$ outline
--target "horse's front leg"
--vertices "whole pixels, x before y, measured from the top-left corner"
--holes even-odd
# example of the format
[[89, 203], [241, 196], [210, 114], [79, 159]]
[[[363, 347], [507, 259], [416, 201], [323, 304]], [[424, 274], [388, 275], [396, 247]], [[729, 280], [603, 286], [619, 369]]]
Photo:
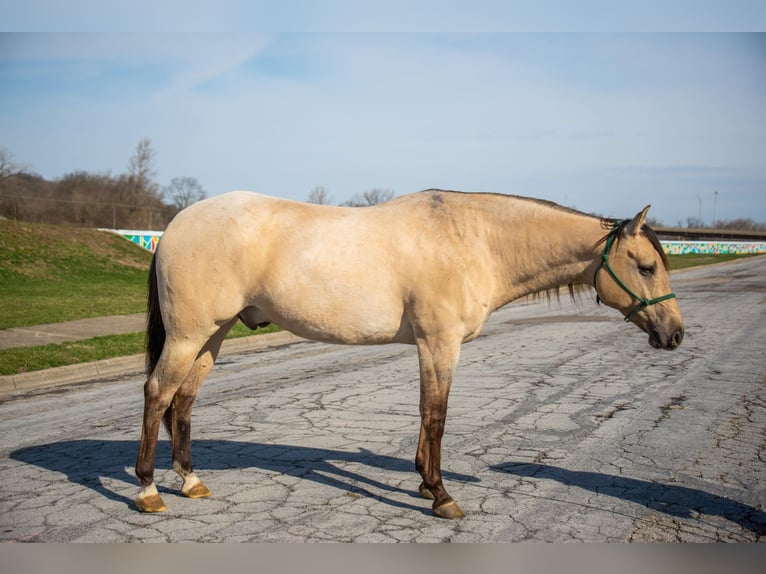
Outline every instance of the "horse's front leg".
[[444, 486], [441, 471], [441, 443], [445, 426], [449, 393], [452, 377], [459, 353], [459, 342], [449, 345], [429, 345], [424, 342], [418, 345], [420, 364], [420, 403], [421, 425], [416, 458], [416, 468], [423, 480], [419, 487], [420, 494], [425, 498], [434, 500], [432, 508], [436, 515], [443, 518], [458, 519], [465, 517], [463, 511], [447, 492]]

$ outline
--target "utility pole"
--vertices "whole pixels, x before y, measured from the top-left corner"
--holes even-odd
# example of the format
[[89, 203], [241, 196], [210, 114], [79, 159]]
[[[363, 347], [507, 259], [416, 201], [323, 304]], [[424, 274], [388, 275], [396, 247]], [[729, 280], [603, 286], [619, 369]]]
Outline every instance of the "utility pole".
[[713, 228], [717, 228], [717, 202], [718, 192], [716, 189], [714, 192], [714, 205], [713, 224]]

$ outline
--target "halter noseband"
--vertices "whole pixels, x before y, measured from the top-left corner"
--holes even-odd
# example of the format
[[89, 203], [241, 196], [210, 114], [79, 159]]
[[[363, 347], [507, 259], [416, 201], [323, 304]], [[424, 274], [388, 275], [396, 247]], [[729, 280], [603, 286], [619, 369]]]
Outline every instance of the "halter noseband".
[[623, 222], [617, 220], [613, 226], [607, 238], [605, 247], [601, 257], [601, 261], [594, 275], [594, 286], [597, 296], [597, 303], [601, 304], [601, 299], [596, 285], [598, 274], [602, 267], [606, 269], [609, 274], [621, 289], [633, 298], [637, 300], [638, 304], [629, 311], [625, 316], [624, 320], [628, 323], [633, 315], [656, 303], [676, 297], [674, 292], [652, 299], [648, 299], [640, 297], [636, 294], [620, 279], [612, 268], [609, 262], [608, 256], [621, 225]]

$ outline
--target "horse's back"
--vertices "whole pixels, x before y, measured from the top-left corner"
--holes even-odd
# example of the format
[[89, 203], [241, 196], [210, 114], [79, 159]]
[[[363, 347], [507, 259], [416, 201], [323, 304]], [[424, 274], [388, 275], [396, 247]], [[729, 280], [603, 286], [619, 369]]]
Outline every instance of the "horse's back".
[[[328, 341], [353, 343], [412, 342], [412, 327], [408, 310], [414, 305], [447, 305], [455, 315], [448, 320], [461, 321], [471, 311], [466, 304], [466, 286], [473, 287], [482, 262], [475, 256], [474, 243], [453, 230], [458, 215], [437, 192], [425, 192], [404, 196], [378, 206], [359, 208], [314, 205], [246, 192], [233, 192], [202, 201], [181, 212], [169, 225], [158, 250], [163, 269], [162, 280], [173, 289], [166, 294], [177, 299], [183, 313], [208, 315], [218, 323], [245, 310], [252, 322], [271, 321], [302, 336]], [[484, 320], [484, 309], [473, 319], [469, 332]], [[485, 297], [472, 294], [468, 298], [474, 301]]]
[[403, 294], [390, 252], [393, 243], [385, 231], [387, 226], [371, 215], [372, 208], [345, 208], [307, 204], [246, 192], [232, 192], [197, 203], [180, 213], [168, 227], [158, 250], [160, 280], [166, 287], [166, 307], [174, 307], [167, 314], [208, 315], [212, 321], [220, 322], [244, 311], [253, 317], [251, 323], [270, 321], [299, 335], [327, 341], [372, 343], [400, 339], [407, 329], [403, 327]]
[[[174, 258], [195, 248], [200, 256], [209, 251], [220, 255], [244, 248], [251, 252], [262, 252], [277, 247], [282, 251], [310, 251], [336, 248], [347, 257], [356, 253], [360, 256], [383, 256], [386, 252], [402, 261], [400, 257], [415, 253], [421, 254], [423, 249], [431, 247], [442, 249], [450, 242], [443, 225], [434, 221], [434, 201], [424, 192], [404, 196], [376, 206], [363, 208], [318, 205], [283, 199], [246, 191], [234, 191], [201, 201], [180, 212], [167, 228], [162, 240], [164, 251], [173, 251]], [[424, 239], [429, 233], [434, 236], [434, 242]], [[410, 245], [412, 239], [418, 242], [416, 246]]]

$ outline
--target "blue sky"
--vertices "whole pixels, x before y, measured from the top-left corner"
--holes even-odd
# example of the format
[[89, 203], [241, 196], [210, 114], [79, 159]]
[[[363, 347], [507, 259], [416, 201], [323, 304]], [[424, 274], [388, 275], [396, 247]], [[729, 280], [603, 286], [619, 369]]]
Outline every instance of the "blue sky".
[[[123, 173], [140, 138], [152, 140], [158, 182], [164, 185], [177, 176], [194, 176], [211, 196], [233, 189], [248, 189], [304, 201], [314, 186], [324, 185], [338, 203], [375, 186], [402, 194], [430, 187], [510, 193], [540, 197], [603, 215], [629, 216], [651, 202], [654, 217], [670, 226], [700, 214], [710, 223], [716, 190], [718, 219], [746, 217], [766, 223], [766, 33], [634, 33], [630, 30], [588, 32], [474, 32], [470, 17], [465, 31], [381, 32], [118, 32], [0, 33], [0, 144], [19, 162], [50, 179], [75, 171]], [[23, 11], [40, 2], [27, 0], [25, 9], [6, 13], [7, 29], [29, 30]], [[286, 13], [279, 16], [281, 29], [309, 28]]]

